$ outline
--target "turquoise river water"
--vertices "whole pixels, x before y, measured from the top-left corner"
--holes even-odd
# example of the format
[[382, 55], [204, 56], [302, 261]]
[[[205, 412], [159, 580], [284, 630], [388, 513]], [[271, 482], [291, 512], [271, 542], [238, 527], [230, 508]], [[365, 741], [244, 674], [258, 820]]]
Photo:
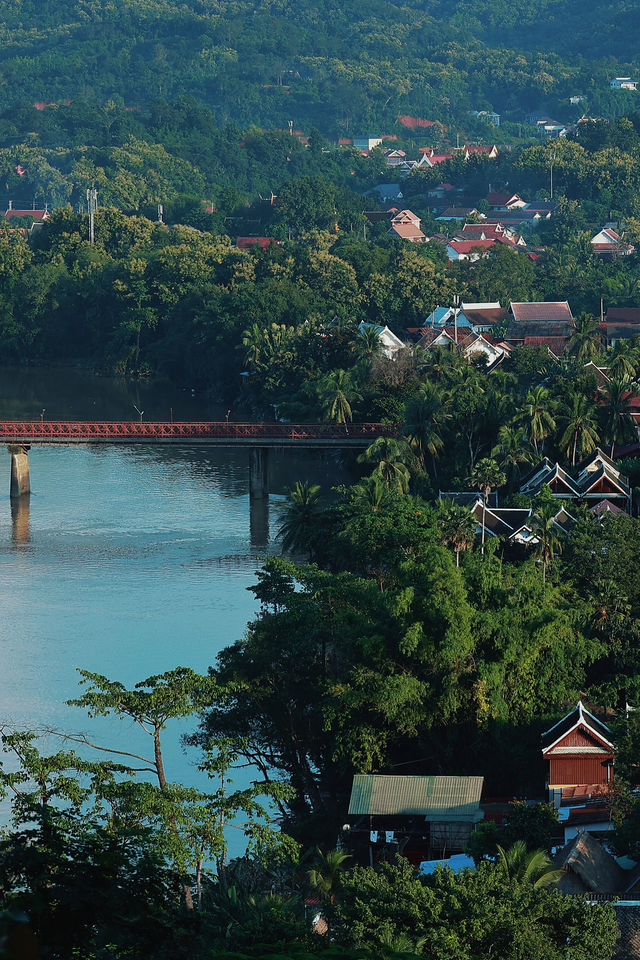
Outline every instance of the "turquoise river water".
[[[78, 693], [77, 667], [95, 671], [129, 684], [182, 664], [204, 673], [221, 649], [241, 636], [257, 608], [249, 590], [264, 554], [278, 550], [263, 513], [250, 522], [248, 487], [248, 451], [195, 446], [92, 446], [33, 446], [30, 453], [32, 496], [12, 507], [9, 497], [9, 457], [6, 453], [4, 479], [0, 463], [0, 723], [11, 726], [85, 732], [108, 746], [146, 748], [144, 735], [126, 721], [90, 718], [64, 702]], [[71, 370], [0, 370], [0, 419], [45, 418], [137, 419], [139, 409], [150, 419], [222, 419], [227, 412], [202, 402], [188, 390], [180, 391], [156, 384], [132, 386]], [[271, 531], [277, 528], [278, 505], [287, 486], [304, 477], [328, 485], [346, 480], [345, 467], [316, 452], [271, 457]], [[183, 751], [179, 736], [196, 725], [191, 720], [169, 729], [166, 743], [168, 779], [206, 787], [206, 780], [197, 770], [197, 751]], [[230, 836], [231, 853], [243, 848], [239, 834]], [[57, 737], [49, 736], [48, 747], [58, 749]], [[240, 771], [239, 783], [249, 775]]]

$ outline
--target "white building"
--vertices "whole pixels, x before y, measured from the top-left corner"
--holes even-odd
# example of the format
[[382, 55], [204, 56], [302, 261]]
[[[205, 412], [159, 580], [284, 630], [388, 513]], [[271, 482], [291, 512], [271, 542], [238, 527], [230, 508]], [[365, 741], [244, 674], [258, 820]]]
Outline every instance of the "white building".
[[618, 77], [610, 80], [610, 87], [613, 89], [619, 89], [637, 91], [638, 85], [638, 81], [634, 81], [627, 77]]

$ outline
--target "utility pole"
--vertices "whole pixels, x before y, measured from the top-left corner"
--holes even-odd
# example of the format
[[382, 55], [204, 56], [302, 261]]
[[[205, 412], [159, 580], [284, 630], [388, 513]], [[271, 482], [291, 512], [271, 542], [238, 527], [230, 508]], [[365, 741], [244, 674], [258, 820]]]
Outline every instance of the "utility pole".
[[89, 217], [89, 242], [93, 245], [95, 241], [95, 213], [97, 209], [97, 190], [93, 187], [86, 191], [87, 197], [87, 206]]
[[458, 315], [460, 299], [458, 294], [455, 294], [453, 300], [454, 298], [454, 334], [455, 344], [458, 345]]
[[157, 208], [157, 222], [160, 224], [164, 223], [163, 222], [163, 205], [160, 203], [158, 203]]
[[550, 151], [550, 199], [553, 200], [553, 168], [554, 162], [556, 158], [555, 150]]

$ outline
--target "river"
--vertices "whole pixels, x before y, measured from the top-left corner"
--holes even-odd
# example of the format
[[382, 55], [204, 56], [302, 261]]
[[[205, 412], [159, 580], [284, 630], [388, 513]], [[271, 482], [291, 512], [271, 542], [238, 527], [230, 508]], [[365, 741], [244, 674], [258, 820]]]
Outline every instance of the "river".
[[[128, 685], [181, 664], [204, 673], [222, 648], [241, 636], [257, 608], [249, 589], [264, 555], [279, 549], [273, 534], [285, 489], [299, 478], [330, 485], [348, 480], [347, 467], [317, 451], [272, 455], [270, 469], [270, 531], [265, 514], [250, 519], [248, 488], [248, 451], [201, 446], [33, 446], [30, 452], [32, 496], [12, 505], [9, 496], [9, 456], [0, 485], [0, 722], [12, 726], [87, 732], [107, 745], [145, 748], [144, 735], [125, 721], [88, 717], [64, 701], [79, 694], [77, 668], [98, 672]], [[0, 369], [0, 419], [137, 419], [140, 411], [148, 419], [223, 419], [227, 411], [207, 404], [190, 391], [159, 384], [128, 384], [75, 370]], [[180, 734], [196, 726], [191, 720], [169, 728], [165, 745], [168, 779], [207, 788], [206, 779], [196, 769], [198, 753], [181, 749]], [[231, 854], [241, 852], [242, 840], [237, 831], [229, 836]], [[49, 737], [48, 748], [59, 749], [57, 738]]]

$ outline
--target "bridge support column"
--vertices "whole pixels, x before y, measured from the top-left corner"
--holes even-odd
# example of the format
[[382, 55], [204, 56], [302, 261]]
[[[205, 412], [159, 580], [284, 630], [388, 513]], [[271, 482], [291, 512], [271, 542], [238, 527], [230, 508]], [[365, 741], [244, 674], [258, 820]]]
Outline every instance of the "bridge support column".
[[29, 445], [11, 444], [8, 448], [11, 458], [10, 498], [18, 498], [30, 494], [30, 480], [28, 452], [30, 448]]
[[257, 500], [268, 499], [268, 449], [261, 447], [252, 447], [250, 450], [249, 463], [249, 484], [250, 500]]

